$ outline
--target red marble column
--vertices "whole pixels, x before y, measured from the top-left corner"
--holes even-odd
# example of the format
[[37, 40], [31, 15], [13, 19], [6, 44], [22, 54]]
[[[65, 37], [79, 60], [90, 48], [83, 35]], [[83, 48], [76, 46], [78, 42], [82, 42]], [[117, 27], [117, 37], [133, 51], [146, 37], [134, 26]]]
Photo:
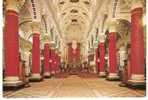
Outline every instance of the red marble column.
[[109, 75], [107, 77], [108, 80], [115, 80], [119, 78], [117, 74], [117, 65], [116, 52], [116, 33], [114, 32], [110, 32], [109, 35]]
[[76, 58], [76, 62], [79, 62], [80, 60], [80, 43], [77, 43], [76, 53], [75, 58]]
[[96, 51], [96, 68], [98, 73], [100, 71], [99, 64], [98, 59], [99, 61], [99, 54], [98, 56], [99, 50], [98, 52], [99, 48], [97, 48]]
[[46, 77], [50, 77], [50, 73], [49, 64], [49, 43], [45, 43], [44, 46], [44, 76]]
[[61, 58], [59, 54], [58, 57], [58, 67], [57, 71], [59, 72], [60, 70]]
[[72, 50], [73, 52], [70, 42], [68, 45], [68, 63], [72, 63], [73, 59], [73, 57]]
[[57, 53], [56, 58], [57, 65], [56, 68], [56, 73], [58, 73], [59, 65], [59, 57]]
[[52, 59], [51, 66], [51, 73], [54, 74], [55, 74], [55, 49], [51, 49], [51, 61]]
[[56, 51], [55, 54], [55, 63], [54, 61], [55, 67], [55, 73], [57, 73], [58, 67], [58, 55]]
[[53, 49], [49, 50], [51, 51], [50, 54], [50, 69], [52, 70], [50, 70], [52, 74], [53, 66]]
[[99, 46], [100, 50], [100, 68], [99, 66], [100, 69], [99, 76], [105, 76], [105, 47], [104, 42], [100, 42]]
[[60, 72], [59, 71], [60, 59], [60, 57], [57, 52], [56, 57], [56, 73]]
[[129, 83], [136, 84], [143, 84], [145, 83], [144, 70], [144, 54], [145, 56], [144, 51], [144, 36], [142, 22], [143, 9], [140, 7], [138, 8], [136, 8], [131, 11], [131, 77], [129, 81]]
[[5, 56], [4, 54], [5, 58], [5, 77], [4, 81], [5, 79], [4, 86], [5, 84], [7, 85], [11, 85], [9, 86], [13, 85], [13, 83], [17, 85], [17, 83], [20, 83], [19, 78], [19, 37], [18, 32], [19, 26], [18, 13], [15, 11], [11, 10], [7, 10], [6, 13], [5, 25], [4, 38], [4, 42]]
[[50, 46], [49, 51], [49, 71], [51, 75], [52, 69], [52, 56], [51, 58], [52, 55], [52, 51]]
[[60, 70], [60, 62], [61, 58], [59, 54], [58, 56], [58, 73]]
[[19, 46], [18, 37], [19, 39], [18, 30], [19, 26], [18, 25], [18, 13], [14, 11], [8, 10], [6, 13], [6, 23], [4, 36], [5, 38], [4, 42], [5, 50], [5, 60], [6, 64], [5, 62], [6, 66], [5, 71], [6, 76], [18, 76], [19, 60]]
[[40, 66], [40, 34], [38, 33], [34, 33], [33, 36], [33, 41], [32, 54], [32, 75], [31, 80], [41, 80], [40, 69], [41, 69]]

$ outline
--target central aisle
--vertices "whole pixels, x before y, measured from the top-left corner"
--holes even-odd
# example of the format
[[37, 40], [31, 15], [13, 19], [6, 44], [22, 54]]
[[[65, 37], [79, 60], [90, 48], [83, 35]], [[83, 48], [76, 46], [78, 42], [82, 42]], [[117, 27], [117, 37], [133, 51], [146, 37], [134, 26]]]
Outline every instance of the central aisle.
[[143, 90], [137, 90], [131, 89], [124, 87], [120, 87], [118, 86], [119, 82], [106, 81], [105, 79], [99, 78], [81, 78], [74, 75], [72, 76], [67, 77], [69, 78], [58, 78], [60, 79], [55, 78], [49, 79], [45, 79], [42, 82], [30, 83], [31, 87], [24, 88], [14, 92], [15, 91], [4, 91], [4, 97], [10, 97], [8, 98], [17, 97], [95, 97], [116, 96], [127, 96], [125, 97], [134, 96], [143, 96], [145, 95], [145, 91]]

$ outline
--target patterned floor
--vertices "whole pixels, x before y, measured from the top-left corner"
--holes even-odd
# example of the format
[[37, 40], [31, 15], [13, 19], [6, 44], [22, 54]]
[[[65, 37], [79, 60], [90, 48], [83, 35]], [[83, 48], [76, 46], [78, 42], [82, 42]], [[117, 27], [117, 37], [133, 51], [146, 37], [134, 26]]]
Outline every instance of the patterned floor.
[[74, 76], [70, 76], [67, 78], [60, 78], [44, 79], [44, 81], [40, 82], [30, 83], [31, 87], [24, 88], [16, 91], [5, 91], [3, 92], [3, 96], [9, 98], [17, 98], [21, 97], [25, 98], [36, 97], [141, 97], [145, 96], [145, 90], [132, 89], [124, 87], [120, 87], [118, 86], [119, 82], [106, 81], [105, 79], [99, 78], [82, 78], [72, 75]]

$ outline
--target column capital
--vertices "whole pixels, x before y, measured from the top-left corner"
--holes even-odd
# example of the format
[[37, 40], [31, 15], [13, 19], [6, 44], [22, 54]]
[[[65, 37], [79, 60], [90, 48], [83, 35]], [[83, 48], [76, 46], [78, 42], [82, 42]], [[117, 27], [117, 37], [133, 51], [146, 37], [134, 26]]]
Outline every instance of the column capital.
[[49, 45], [50, 47], [49, 42], [44, 42], [45, 43], [42, 45], [46, 46], [44, 45]]
[[110, 23], [109, 24], [109, 32], [116, 32], [117, 31], [116, 27], [117, 21], [116, 23], [116, 19], [112, 19]]
[[51, 41], [49, 42], [51, 49], [55, 49], [56, 43], [55, 45], [55, 41]]
[[59, 57], [62, 57], [61, 51], [59, 54]]
[[105, 34], [101, 34], [100, 36], [99, 34], [99, 41], [100, 43], [105, 42]]
[[126, 50], [125, 46], [122, 46], [122, 48], [121, 46], [119, 50], [123, 51], [127, 51]]
[[43, 44], [49, 44], [51, 43], [47, 40], [43, 42], [45, 43]]
[[12, 10], [17, 12], [17, 14], [23, 5], [24, 5], [25, 1], [26, 0], [6, 0], [6, 12], [8, 10]]
[[89, 54], [94, 54], [93, 48], [90, 48], [88, 51]]
[[50, 44], [49, 40], [49, 36], [47, 35], [46, 34], [43, 38], [44, 45], [45, 44]]
[[58, 48], [55, 48], [55, 53], [58, 54], [59, 50], [58, 52]]
[[36, 33], [36, 34], [40, 34], [40, 23], [39, 22], [35, 22], [34, 20], [34, 23], [33, 21], [31, 25], [33, 34]]
[[137, 8], [143, 8], [143, 4], [144, 0], [133, 0], [131, 3], [131, 11]]

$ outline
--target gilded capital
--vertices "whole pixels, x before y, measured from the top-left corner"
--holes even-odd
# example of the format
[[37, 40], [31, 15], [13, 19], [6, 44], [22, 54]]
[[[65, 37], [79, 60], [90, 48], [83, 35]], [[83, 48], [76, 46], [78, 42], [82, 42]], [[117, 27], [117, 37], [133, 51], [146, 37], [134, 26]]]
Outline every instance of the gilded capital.
[[116, 32], [117, 31], [116, 26], [117, 24], [116, 19], [112, 19], [110, 23], [109, 24], [109, 32]]
[[35, 33], [40, 34], [40, 23], [38, 22], [32, 22], [31, 26], [32, 28], [32, 32]]
[[144, 0], [132, 0], [131, 5], [131, 10], [135, 9], [136, 8], [142, 8], [143, 6], [143, 4]]
[[24, 5], [25, 1], [26, 0], [6, 0], [6, 10], [12, 10], [18, 12], [19, 12], [22, 6]]
[[50, 45], [51, 49], [55, 49], [56, 45], [54, 41], [50, 41]]
[[100, 36], [99, 34], [99, 42], [105, 42], [105, 34], [101, 34]]
[[49, 43], [47, 44], [51, 43], [49, 41], [49, 36], [48, 35], [44, 35], [44, 39], [43, 37], [44, 41], [43, 39], [44, 44]]

